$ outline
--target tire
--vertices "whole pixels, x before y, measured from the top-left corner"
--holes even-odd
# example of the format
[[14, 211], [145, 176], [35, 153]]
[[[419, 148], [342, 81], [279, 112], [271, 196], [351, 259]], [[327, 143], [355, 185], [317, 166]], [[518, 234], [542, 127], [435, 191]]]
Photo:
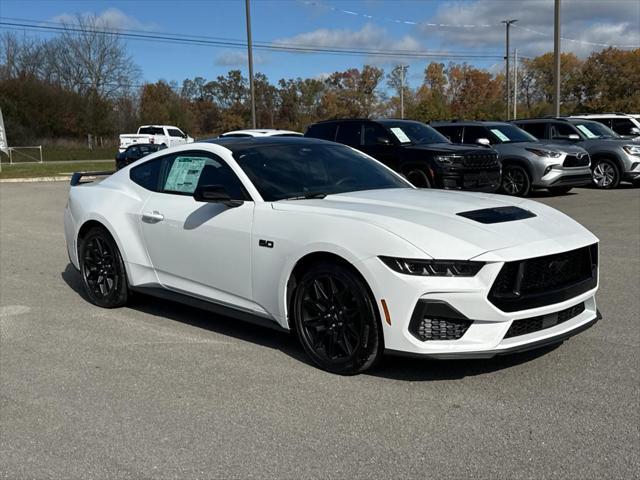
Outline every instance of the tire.
[[564, 195], [568, 193], [568, 192], [572, 190], [572, 187], [568, 187], [564, 186], [566, 187], [550, 187], [549, 186], [548, 191], [554, 195]]
[[502, 192], [508, 195], [520, 197], [525, 197], [531, 192], [531, 179], [526, 169], [518, 165], [506, 165], [503, 169], [501, 187]]
[[81, 241], [79, 247], [79, 260], [84, 289], [91, 302], [98, 306], [105, 308], [117, 308], [125, 305], [128, 299], [128, 283], [124, 263], [116, 243], [108, 231], [103, 227], [92, 227]]
[[594, 162], [592, 169], [592, 177], [594, 186], [599, 189], [612, 189], [617, 188], [621, 180], [621, 176], [620, 169], [614, 161], [609, 159], [599, 159]]
[[406, 175], [407, 180], [417, 188], [432, 188], [431, 182], [428, 177], [423, 171], [419, 170], [410, 170]]
[[354, 375], [365, 371], [375, 364], [380, 358], [384, 350], [384, 342], [378, 313], [375, 302], [366, 284], [361, 277], [348, 268], [337, 263], [320, 263], [313, 266], [303, 274], [294, 294], [293, 303], [293, 311], [296, 334], [306, 353], [317, 366], [324, 370], [341, 375]]

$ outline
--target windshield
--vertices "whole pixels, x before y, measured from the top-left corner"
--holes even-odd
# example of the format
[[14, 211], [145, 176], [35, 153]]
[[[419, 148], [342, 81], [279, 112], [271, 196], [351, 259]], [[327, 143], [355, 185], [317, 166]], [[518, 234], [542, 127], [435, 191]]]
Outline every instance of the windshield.
[[621, 138], [615, 132], [606, 126], [600, 123], [596, 122], [587, 121], [585, 122], [573, 122], [573, 125], [587, 138]]
[[451, 143], [448, 139], [431, 127], [422, 123], [405, 121], [400, 122], [388, 121], [381, 121], [380, 123], [390, 130], [397, 140], [402, 144], [420, 144], [443, 143]]
[[525, 131], [513, 125], [495, 125], [488, 127], [495, 140], [493, 143], [507, 143], [530, 142], [538, 142], [537, 138]]
[[385, 167], [361, 153], [342, 145], [318, 144], [249, 145], [234, 148], [234, 158], [257, 189], [265, 201], [274, 201], [297, 197], [321, 197], [325, 195], [366, 190], [394, 188], [412, 188], [409, 184]]

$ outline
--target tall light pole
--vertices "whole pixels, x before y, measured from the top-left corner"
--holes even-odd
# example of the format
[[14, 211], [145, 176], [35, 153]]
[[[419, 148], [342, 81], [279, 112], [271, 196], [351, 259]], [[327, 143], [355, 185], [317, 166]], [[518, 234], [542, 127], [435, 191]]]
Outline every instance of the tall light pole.
[[513, 80], [514, 78], [513, 97], [513, 119], [517, 119], [517, 100], [518, 80], [518, 76], [517, 78], [518, 72], [518, 51], [517, 47], [514, 51], [514, 75]]
[[400, 97], [401, 115], [401, 119], [404, 119], [404, 85], [405, 69], [408, 68], [408, 65], [402, 65], [401, 63], [400, 67], [401, 71], [401, 82]]
[[507, 120], [511, 119], [510, 118], [510, 68], [510, 26], [514, 23], [518, 21], [517, 19], [508, 19], [501, 22], [504, 23], [506, 27], [506, 42], [505, 55], [506, 65], [505, 78], [506, 86], [505, 90], [506, 92], [507, 114]]
[[252, 43], [251, 25], [250, 4], [250, 0], [245, 0], [246, 16], [247, 35], [248, 57], [249, 78], [250, 86], [251, 114], [252, 128], [256, 129], [256, 118], [255, 95], [254, 83], [253, 66]]
[[560, 73], [561, 67], [560, 34], [560, 0], [555, 0], [554, 31], [554, 116], [560, 116]]

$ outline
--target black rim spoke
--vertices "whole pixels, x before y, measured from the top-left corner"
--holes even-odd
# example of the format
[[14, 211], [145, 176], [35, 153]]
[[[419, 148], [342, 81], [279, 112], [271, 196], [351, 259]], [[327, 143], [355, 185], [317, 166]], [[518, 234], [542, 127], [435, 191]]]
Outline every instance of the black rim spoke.
[[83, 273], [86, 282], [95, 296], [105, 297], [112, 293], [118, 284], [117, 271], [115, 264], [115, 257], [107, 241], [99, 236], [95, 236], [88, 239], [83, 259]]

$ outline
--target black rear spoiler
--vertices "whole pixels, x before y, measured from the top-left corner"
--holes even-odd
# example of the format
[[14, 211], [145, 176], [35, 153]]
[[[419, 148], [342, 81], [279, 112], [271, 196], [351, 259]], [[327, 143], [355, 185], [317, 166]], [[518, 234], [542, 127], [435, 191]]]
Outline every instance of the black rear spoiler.
[[83, 182], [80, 180], [84, 177], [95, 177], [108, 176], [116, 172], [114, 171], [98, 171], [94, 172], [77, 172], [73, 173], [70, 182], [70, 186], [74, 186], [78, 185], [82, 183], [89, 183], [95, 179], [88, 181]]

